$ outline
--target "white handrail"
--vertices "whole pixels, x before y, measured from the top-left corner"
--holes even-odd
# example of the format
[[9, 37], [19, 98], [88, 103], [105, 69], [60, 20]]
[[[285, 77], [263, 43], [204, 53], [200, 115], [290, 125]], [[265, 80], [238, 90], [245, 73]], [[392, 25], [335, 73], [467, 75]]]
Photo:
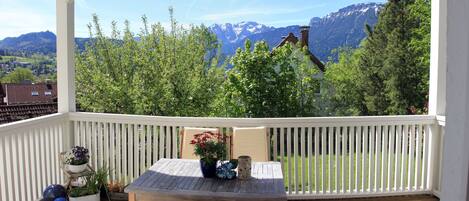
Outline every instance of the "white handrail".
[[203, 124], [207, 126], [220, 127], [252, 126], [281, 127], [287, 125], [292, 127], [297, 126], [331, 126], [339, 124], [342, 125], [374, 125], [379, 122], [382, 125], [405, 124], [411, 124], [417, 122], [421, 124], [432, 124], [437, 122], [435, 116], [429, 115], [412, 115], [390, 116], [361, 116], [339, 117], [311, 117], [289, 118], [228, 118], [206, 117], [173, 117], [155, 116], [135, 115], [113, 114], [76, 112], [75, 113], [70, 113], [70, 120], [75, 121], [103, 121], [111, 123], [118, 123], [123, 122], [139, 124], [151, 124], [158, 123], [179, 126], [195, 126]]

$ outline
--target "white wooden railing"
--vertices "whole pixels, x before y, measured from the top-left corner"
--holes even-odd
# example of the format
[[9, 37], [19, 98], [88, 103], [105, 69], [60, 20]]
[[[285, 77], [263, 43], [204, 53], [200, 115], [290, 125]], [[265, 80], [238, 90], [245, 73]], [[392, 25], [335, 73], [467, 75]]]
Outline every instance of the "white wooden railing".
[[293, 118], [253, 119], [198, 118], [163, 117], [86, 113], [71, 113], [70, 119], [74, 128], [75, 143], [91, 148], [93, 166], [108, 165], [113, 171], [111, 179], [130, 182], [141, 174], [156, 161], [161, 158], [178, 158], [179, 142], [178, 134], [180, 129], [186, 126], [216, 127], [229, 136], [233, 127], [267, 126], [271, 135], [271, 159], [279, 161], [283, 164], [286, 190], [291, 198], [372, 196], [417, 193], [430, 193], [432, 188], [434, 169], [429, 161], [436, 160], [435, 149], [430, 146], [436, 139], [436, 118], [432, 116], [400, 116], [364, 117]]
[[66, 114], [54, 114], [23, 121], [2, 125], [0, 125], [0, 200], [5, 201], [32, 201], [41, 196], [44, 188], [50, 184], [59, 184], [64, 182], [64, 178], [61, 171], [59, 170], [58, 153], [64, 150], [64, 148], [69, 146], [68, 135], [69, 122]]
[[179, 153], [179, 130], [186, 126], [217, 127], [226, 135], [230, 135], [233, 127], [265, 126], [269, 128], [271, 160], [276, 160], [282, 163], [285, 180], [285, 188], [290, 199], [315, 198], [338, 198], [425, 193], [432, 193], [439, 188], [439, 149], [441, 134], [443, 128], [435, 116], [394, 116], [370, 117], [291, 118], [247, 119], [168, 117], [88, 113], [58, 114], [0, 126], [0, 161], [6, 161], [0, 165], [0, 200], [31, 200], [37, 197], [47, 184], [63, 182], [63, 177], [58, 169], [57, 154], [73, 144], [88, 147], [91, 153], [91, 164], [95, 167], [108, 166], [111, 170], [110, 179], [130, 183], [160, 158], [177, 158]]

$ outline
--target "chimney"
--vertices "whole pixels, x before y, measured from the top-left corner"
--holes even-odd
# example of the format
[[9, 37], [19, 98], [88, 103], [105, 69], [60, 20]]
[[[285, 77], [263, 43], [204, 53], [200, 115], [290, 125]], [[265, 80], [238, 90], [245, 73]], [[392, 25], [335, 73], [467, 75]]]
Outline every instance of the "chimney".
[[309, 46], [309, 34], [310, 26], [301, 26], [300, 28], [301, 36], [301, 40], [300, 38], [301, 43], [301, 47], [308, 46]]

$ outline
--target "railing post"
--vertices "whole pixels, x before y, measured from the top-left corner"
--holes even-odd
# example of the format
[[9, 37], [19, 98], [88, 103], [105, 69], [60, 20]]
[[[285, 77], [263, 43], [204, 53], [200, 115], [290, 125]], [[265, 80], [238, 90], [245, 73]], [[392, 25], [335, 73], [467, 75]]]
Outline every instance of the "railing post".
[[434, 194], [439, 195], [440, 187], [440, 169], [441, 163], [440, 158], [441, 136], [440, 129], [441, 131], [441, 126], [437, 124], [430, 125], [429, 134], [429, 143], [428, 141], [429, 148], [427, 168], [427, 184], [426, 189], [432, 191]]

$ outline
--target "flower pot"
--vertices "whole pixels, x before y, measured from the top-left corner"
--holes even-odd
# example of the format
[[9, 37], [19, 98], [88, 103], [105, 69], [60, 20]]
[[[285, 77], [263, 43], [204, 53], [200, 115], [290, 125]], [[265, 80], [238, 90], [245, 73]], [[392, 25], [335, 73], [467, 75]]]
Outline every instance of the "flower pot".
[[69, 201], [100, 201], [100, 197], [98, 192], [97, 194], [85, 196], [79, 197], [71, 197], [70, 196]]
[[75, 173], [80, 173], [86, 170], [87, 166], [87, 164], [83, 164], [81, 165], [67, 165], [67, 168], [70, 172]]
[[209, 162], [208, 162], [205, 160], [201, 159], [200, 162], [200, 167], [204, 178], [212, 178], [216, 176], [216, 174], [217, 160], [213, 160]]

